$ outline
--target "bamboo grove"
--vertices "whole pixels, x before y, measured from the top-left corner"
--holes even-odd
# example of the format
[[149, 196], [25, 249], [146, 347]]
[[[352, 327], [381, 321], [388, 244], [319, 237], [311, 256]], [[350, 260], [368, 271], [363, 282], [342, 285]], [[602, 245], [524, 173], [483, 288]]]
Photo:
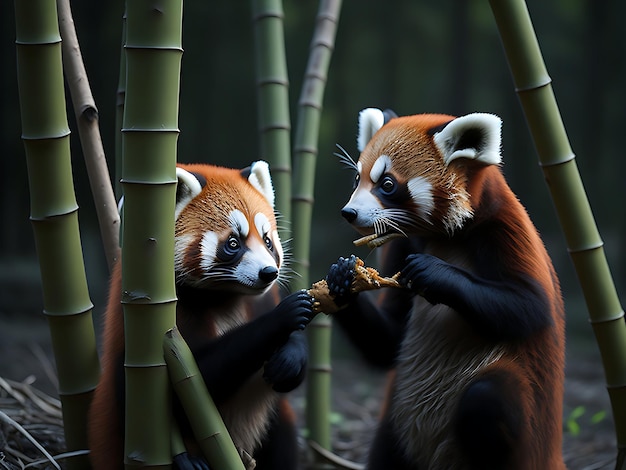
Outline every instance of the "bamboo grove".
[[[127, 2], [118, 88], [118, 133], [116, 149], [116, 195], [124, 194], [123, 224], [121, 229], [123, 300], [126, 333], [126, 467], [168, 468], [179, 444], [176, 430], [171, 430], [168, 405], [172, 391], [180, 396], [212, 469], [244, 468], [190, 355], [175, 327], [176, 295], [173, 274], [173, 224], [182, 42], [182, 0], [164, 0], [157, 9], [150, 1]], [[73, 185], [62, 68], [69, 82], [78, 82], [87, 75], [81, 67], [80, 48], [72, 61], [72, 51], [78, 48], [67, 0], [57, 2], [50, 0], [15, 0], [16, 50], [23, 140], [28, 168], [32, 223], [43, 284], [44, 313], [48, 318], [58, 373], [67, 448], [78, 452], [70, 468], [87, 468], [86, 411], [99, 374], [91, 301], [87, 288]], [[491, 6], [501, 35], [521, 105], [525, 113], [587, 303], [591, 321], [601, 351], [615, 421], [619, 449], [616, 470], [626, 469], [626, 326], [597, 231], [558, 110], [524, 0], [490, 0]], [[295, 269], [300, 276], [292, 282], [292, 290], [310, 286], [308, 270], [317, 149], [324, 95], [342, 1], [320, 0], [292, 138], [282, 4], [281, 0], [252, 0], [250, 9], [255, 46], [259, 156], [270, 161], [277, 194], [277, 207], [282, 216], [282, 238], [292, 238]], [[119, 224], [113, 195], [98, 132], [96, 107], [87, 90], [71, 92], [89, 172], [110, 267], [117, 257], [117, 232]], [[326, 449], [332, 449], [329, 423], [331, 366], [329, 318], [319, 316], [310, 326], [310, 366], [307, 393], [307, 424], [309, 440]], [[61, 54], [62, 44], [77, 44]]]

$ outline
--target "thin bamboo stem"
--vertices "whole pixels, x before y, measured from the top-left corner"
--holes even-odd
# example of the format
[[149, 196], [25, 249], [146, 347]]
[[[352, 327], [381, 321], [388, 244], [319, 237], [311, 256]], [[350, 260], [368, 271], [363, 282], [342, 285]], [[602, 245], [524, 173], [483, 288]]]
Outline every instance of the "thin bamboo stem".
[[[294, 179], [292, 205], [293, 228], [294, 232], [293, 247], [295, 269], [301, 277], [294, 280], [294, 289], [305, 289], [310, 286], [309, 271], [311, 223], [314, 200], [315, 170], [318, 151], [319, 128], [323, 104], [323, 99], [331, 57], [334, 47], [338, 19], [341, 7], [341, 0], [321, 0], [319, 5], [316, 23], [311, 42], [308, 61], [299, 101], [299, 108], [294, 148]], [[331, 321], [329, 316], [322, 315], [316, 317], [307, 328], [310, 345], [310, 363], [307, 382], [307, 426], [309, 433], [309, 438], [327, 449], [331, 449], [331, 438], [329, 417], [331, 404], [330, 396], [331, 378]]]
[[120, 219], [111, 182], [99, 128], [98, 112], [91, 91], [75, 29], [69, 0], [58, 0], [57, 7], [64, 59], [63, 63], [67, 81], [73, 104], [88, 175], [93, 195], [106, 257], [110, 273], [119, 255], [119, 229]]
[[600, 349], [615, 421], [618, 446], [618, 469], [625, 469], [624, 456], [626, 449], [626, 323], [603, 249], [603, 243], [600, 237], [565, 130], [526, 4], [523, 0], [491, 0], [490, 3], [499, 29], [514, 80], [517, 92], [529, 125], [546, 179], [567, 241], [568, 249], [579, 279], [589, 312], [590, 320]]
[[291, 126], [289, 110], [289, 84], [286, 61], [283, 21], [284, 14], [281, 0], [251, 0], [254, 35], [258, 112], [258, 129], [260, 145], [260, 158], [269, 162], [276, 194], [276, 210], [280, 214], [283, 225], [280, 230], [283, 241], [290, 238], [284, 225], [288, 225], [291, 219], [291, 147], [290, 138]]
[[118, 87], [116, 92], [115, 125], [115, 190], [116, 200], [119, 201], [122, 196], [122, 189], [121, 185], [123, 153], [122, 134], [126, 88], [126, 54], [124, 46], [126, 42], [126, 38], [127, 20], [125, 12], [122, 19], [122, 41], [120, 53], [120, 66], [118, 80]]
[[[58, 25], [56, 3], [52, 0], [20, 0], [15, 2], [17, 67], [22, 126], [22, 132], [29, 176], [29, 186], [31, 198], [31, 218], [42, 278], [44, 313], [48, 319], [57, 369], [66, 443], [69, 451], [86, 449], [86, 415], [93, 391], [97, 384], [100, 371], [92, 319], [92, 305], [88, 291], [81, 246], [77, 214], [78, 208], [73, 188], [68, 126], [66, 113], [61, 53], [61, 39]], [[70, 468], [88, 468], [87, 457], [70, 460]]]

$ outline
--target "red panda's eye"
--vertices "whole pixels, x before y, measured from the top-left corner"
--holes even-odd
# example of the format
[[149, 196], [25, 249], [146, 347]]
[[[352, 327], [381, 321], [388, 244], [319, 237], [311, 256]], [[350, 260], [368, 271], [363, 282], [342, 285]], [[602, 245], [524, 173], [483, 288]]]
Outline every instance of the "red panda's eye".
[[388, 195], [389, 195], [394, 192], [396, 185], [394, 179], [388, 176], [384, 177], [380, 185], [381, 190]]
[[273, 244], [271, 240], [267, 235], [264, 239], [266, 245], [269, 250], [272, 251], [273, 249]]
[[243, 254], [242, 245], [238, 237], [231, 235], [225, 242], [224, 244], [220, 246], [216, 252], [216, 257], [222, 262], [232, 262], [237, 259]]
[[234, 237], [230, 237], [227, 241], [227, 242], [225, 246], [226, 251], [234, 254], [235, 253], [240, 249], [240, 243], [238, 239]]

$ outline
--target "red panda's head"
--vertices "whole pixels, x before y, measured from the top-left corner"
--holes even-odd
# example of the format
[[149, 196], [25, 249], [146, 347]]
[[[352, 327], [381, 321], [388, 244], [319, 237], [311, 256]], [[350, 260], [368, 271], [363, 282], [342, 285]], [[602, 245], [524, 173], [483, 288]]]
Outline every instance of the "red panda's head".
[[389, 115], [377, 109], [369, 108], [360, 112], [358, 145], [361, 155], [354, 168], [357, 172], [357, 185], [349, 201], [342, 210], [342, 215], [361, 233], [378, 239], [377, 246], [394, 236], [437, 234], [451, 234], [463, 227], [464, 223], [474, 215], [469, 187], [472, 176], [477, 169], [500, 164], [501, 121], [496, 115], [476, 113], [457, 118], [446, 115], [418, 115], [386, 119]]
[[243, 171], [202, 164], [180, 165], [176, 168], [178, 181], [175, 212], [175, 270], [177, 283], [205, 289], [218, 289], [237, 293], [256, 294], [264, 291], [278, 278], [283, 252], [277, 230], [274, 212], [274, 193], [267, 162], [257, 161]]

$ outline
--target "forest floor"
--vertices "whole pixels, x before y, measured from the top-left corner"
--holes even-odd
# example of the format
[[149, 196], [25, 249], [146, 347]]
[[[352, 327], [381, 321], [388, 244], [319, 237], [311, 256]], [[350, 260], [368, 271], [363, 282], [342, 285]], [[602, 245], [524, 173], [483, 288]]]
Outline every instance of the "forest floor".
[[[605, 386], [604, 375], [596, 345], [587, 343], [569, 345], [566, 375], [564, 412], [563, 453], [569, 470], [615, 469], [616, 444], [610, 405]], [[381, 399], [384, 389], [385, 375], [371, 370], [358, 360], [343, 358], [334, 360], [332, 376], [332, 431], [333, 453], [352, 462], [361, 463], [365, 462], [369, 442], [374, 433]], [[51, 372], [52, 356], [49, 336], [45, 321], [39, 316], [30, 315], [23, 318], [16, 316], [0, 316], [0, 386], [3, 378], [28, 383], [33, 387], [55, 397], [56, 389]], [[0, 423], [0, 469], [21, 468], [12, 465], [8, 452], [15, 430], [7, 423]], [[38, 423], [27, 423], [34, 436], [40, 436], [50, 447], [59, 446], [58, 435], [54, 436], [51, 430], [57, 424]], [[291, 400], [299, 416], [301, 429], [305, 429], [303, 417], [305, 386], [291, 394]], [[18, 422], [20, 414], [7, 409], [9, 401], [0, 388], [0, 411], [12, 414]], [[23, 452], [36, 455], [39, 451], [22, 448]], [[63, 449], [48, 449], [52, 454]], [[43, 465], [35, 468], [53, 468]]]

